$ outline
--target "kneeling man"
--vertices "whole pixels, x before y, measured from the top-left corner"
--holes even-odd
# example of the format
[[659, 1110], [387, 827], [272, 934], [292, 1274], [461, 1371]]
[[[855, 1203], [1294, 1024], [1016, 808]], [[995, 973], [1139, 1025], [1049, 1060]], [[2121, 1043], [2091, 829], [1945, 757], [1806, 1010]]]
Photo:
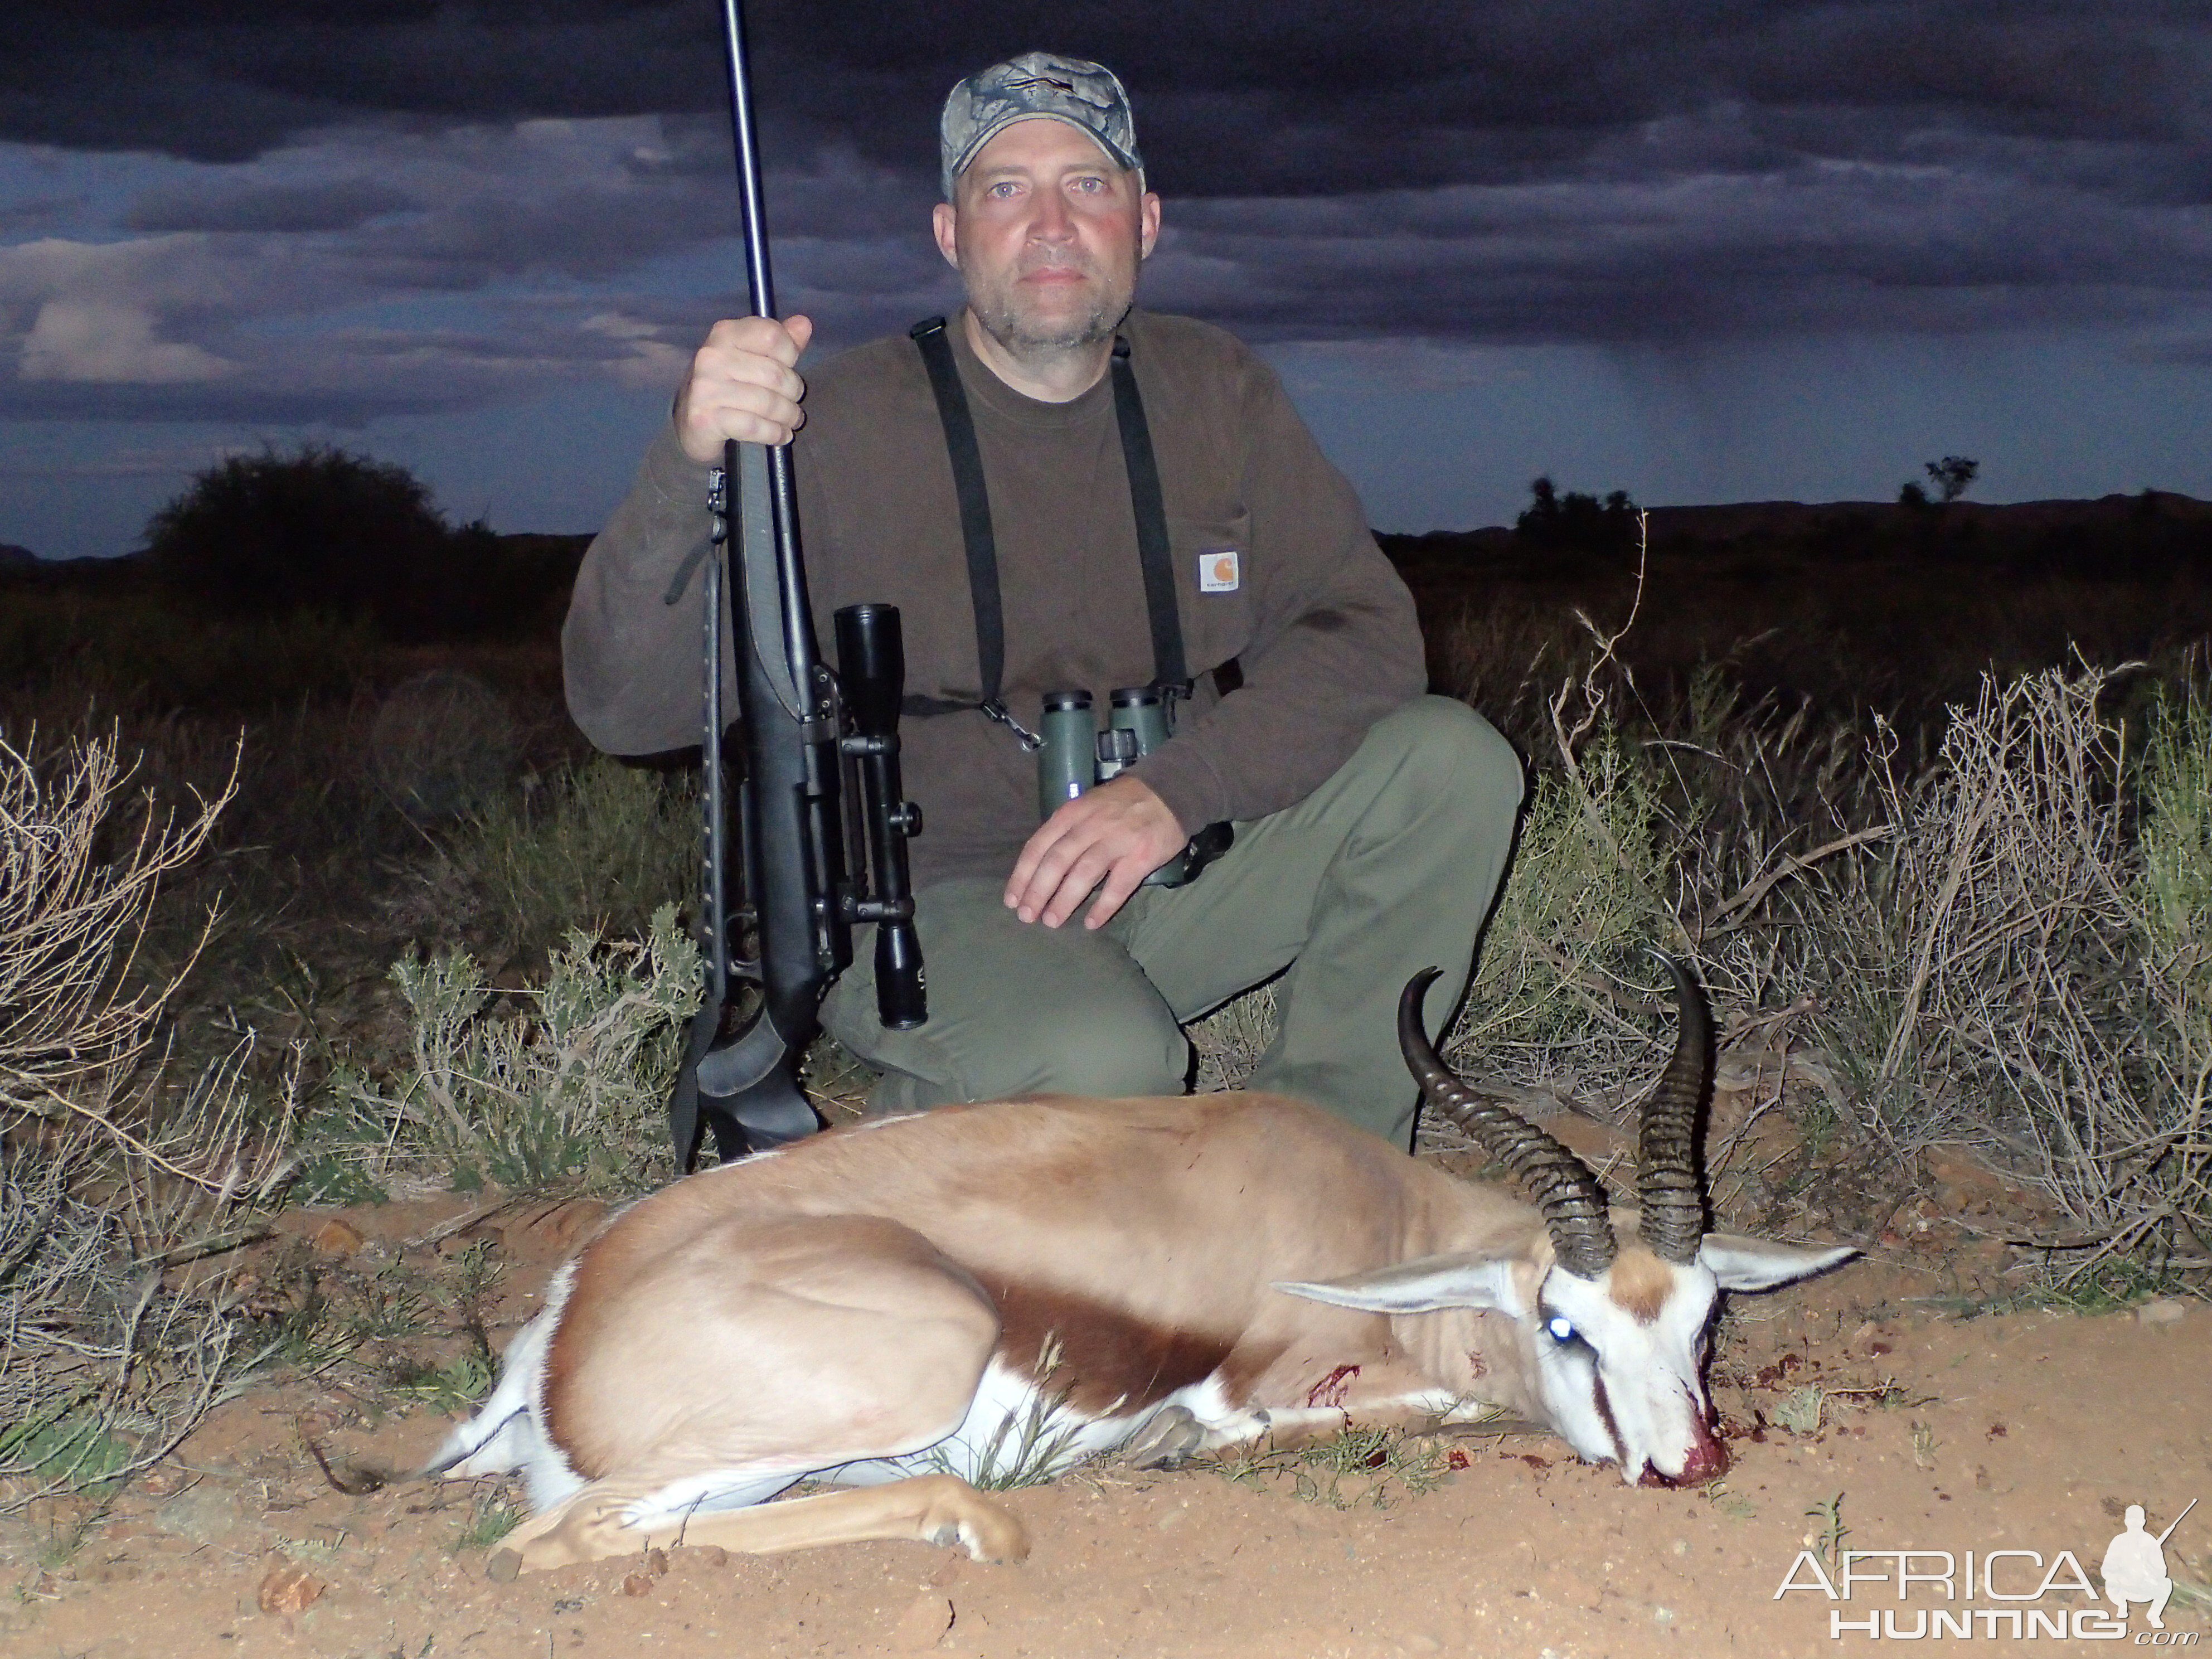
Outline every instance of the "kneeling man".
[[[580, 726], [604, 750], [644, 754], [696, 741], [696, 622], [661, 603], [672, 574], [705, 536], [705, 483], [726, 441], [793, 445], [815, 616], [865, 599], [902, 608], [908, 674], [903, 773], [927, 824], [912, 853], [931, 1018], [909, 1032], [878, 1024], [866, 942], [823, 1007], [825, 1028], [884, 1074], [874, 1103], [886, 1111], [1044, 1091], [1115, 1096], [1182, 1093], [1191, 1065], [1182, 1024], [1276, 975], [1279, 1029], [1249, 1086], [1304, 1097], [1405, 1148], [1418, 1102], [1394, 1039], [1396, 995], [1418, 969], [1443, 968], [1425, 1012], [1433, 1033], [1456, 1005], [1506, 862], [1524, 781], [1511, 746], [1464, 704], [1430, 696], [1411, 597], [1372, 539], [1354, 491], [1321, 453], [1271, 371], [1233, 337], [1202, 322], [1132, 308], [1139, 268], [1160, 232], [1121, 82], [1098, 64], [1032, 52], [962, 81], [944, 106], [935, 242], [966, 286], [963, 310], [798, 373], [808, 319], [724, 320], [713, 327], [630, 494], [587, 554], [563, 635], [568, 701]], [[1165, 744], [1042, 819], [1032, 743], [1048, 692], [1155, 690], [1174, 712]], [[1182, 884], [1146, 884], [1204, 829], [1231, 825], [1229, 849]]]

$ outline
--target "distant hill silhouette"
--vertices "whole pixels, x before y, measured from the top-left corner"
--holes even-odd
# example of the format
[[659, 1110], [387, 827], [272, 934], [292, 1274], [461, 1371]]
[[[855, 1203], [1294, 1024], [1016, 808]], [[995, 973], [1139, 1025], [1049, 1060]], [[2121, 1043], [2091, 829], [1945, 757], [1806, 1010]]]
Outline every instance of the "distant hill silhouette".
[[[1787, 501], [1650, 508], [1648, 544], [1654, 560], [1713, 559], [1790, 564], [1802, 557], [1833, 562], [1968, 560], [1994, 566], [2025, 566], [2091, 576], [2212, 557], [2212, 503], [2168, 490], [1995, 505], [1960, 500], [1947, 505], [1858, 501], [1805, 503]], [[1516, 575], [1560, 574], [1578, 565], [1595, 571], [1620, 564], [1620, 550], [1539, 546], [1512, 527], [1493, 526], [1472, 531], [1377, 536], [1385, 551], [1409, 574], [1473, 565]]]
[[[591, 536], [526, 532], [503, 534], [469, 532], [447, 568], [439, 573], [449, 590], [447, 604], [432, 612], [432, 625], [415, 630], [422, 639], [544, 632], [556, 629], [568, 603], [568, 592]], [[48, 560], [13, 547], [0, 550], [0, 587], [21, 592], [65, 592], [118, 596], [163, 591], [164, 575], [143, 551], [116, 557]], [[173, 588], [166, 590], [165, 604], [179, 597]]]
[[1944, 506], [1909, 507], [1899, 502], [1840, 502], [1810, 505], [1789, 501], [1650, 509], [1650, 532], [1654, 543], [1674, 537], [1719, 540], [1765, 534], [1797, 535], [1842, 520], [1873, 529], [1910, 530], [1933, 519], [1955, 529], [1969, 526], [2014, 534], [2063, 527], [2118, 529], [2150, 519], [2181, 523], [2212, 524], [2212, 503], [2176, 493], [2148, 490], [2136, 495], [2112, 494], [2090, 500], [2055, 499], [1996, 505], [1960, 500]]
[[1432, 688], [1473, 701], [1522, 743], [1545, 747], [1552, 734], [1528, 688], [1547, 676], [1554, 690], [1597, 631], [1634, 625], [1620, 648], [1644, 696], [1684, 696], [1700, 671], [1721, 663], [1743, 697], [1844, 720], [1874, 708], [1923, 738], [1940, 729], [1942, 705], [1972, 697], [1984, 672], [2000, 676], [2070, 661], [2182, 663], [2212, 646], [2212, 503], [2167, 491], [2008, 504], [1776, 501], [1654, 508], [1649, 514], [1649, 556], [1639, 589], [1636, 546], [1620, 543], [1618, 523], [1593, 514], [1524, 514], [1521, 527], [1377, 538], [1413, 592], [1428, 648]]
[[[1677, 534], [1712, 540], [1757, 533], [1795, 534], [1839, 518], [1879, 526], [1916, 523], [1931, 513], [1953, 521], [2013, 526], [2124, 522], [2146, 514], [2184, 521], [2212, 521], [2212, 503], [2176, 492], [2148, 490], [2136, 494], [2112, 494], [2092, 499], [2063, 498], [1995, 504], [1961, 500], [1945, 507], [1908, 507], [1896, 501], [1842, 501], [1812, 503], [1788, 501], [1661, 507], [1648, 509], [1653, 541]], [[1388, 532], [1383, 538], [1395, 544], [1512, 538], [1512, 527], [1501, 526], [1464, 531], [1435, 531], [1421, 533]]]

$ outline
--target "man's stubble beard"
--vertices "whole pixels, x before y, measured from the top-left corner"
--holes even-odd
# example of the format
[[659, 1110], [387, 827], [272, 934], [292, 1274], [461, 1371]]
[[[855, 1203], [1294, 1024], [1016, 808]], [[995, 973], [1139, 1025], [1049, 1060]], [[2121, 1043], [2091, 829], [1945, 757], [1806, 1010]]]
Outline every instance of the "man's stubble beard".
[[[983, 279], [963, 265], [969, 309], [985, 331], [1017, 362], [1036, 362], [1095, 347], [1111, 339], [1133, 304], [1134, 273], [1121, 281], [1102, 277], [1093, 304], [1085, 312], [1047, 324], [1026, 316], [1016, 303], [1013, 281], [1000, 284]], [[1094, 269], [1087, 273], [1100, 277]]]

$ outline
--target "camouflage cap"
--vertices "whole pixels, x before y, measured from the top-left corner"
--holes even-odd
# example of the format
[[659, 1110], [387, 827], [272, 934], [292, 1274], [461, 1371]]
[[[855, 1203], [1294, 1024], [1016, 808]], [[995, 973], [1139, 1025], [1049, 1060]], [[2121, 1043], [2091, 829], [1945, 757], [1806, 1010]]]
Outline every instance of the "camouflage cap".
[[946, 200], [951, 199], [955, 179], [993, 136], [1016, 121], [1038, 117], [1052, 118], [1075, 127], [1098, 143], [1109, 156], [1124, 168], [1140, 169], [1127, 98], [1122, 84], [1112, 72], [1096, 63], [1032, 51], [977, 72], [957, 83], [945, 102], [940, 122], [942, 180]]

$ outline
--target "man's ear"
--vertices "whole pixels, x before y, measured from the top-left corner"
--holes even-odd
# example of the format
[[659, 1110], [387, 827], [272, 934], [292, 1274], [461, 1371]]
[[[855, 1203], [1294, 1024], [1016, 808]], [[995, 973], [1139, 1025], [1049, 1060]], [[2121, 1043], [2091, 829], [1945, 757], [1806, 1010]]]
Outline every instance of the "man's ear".
[[1161, 226], [1161, 199], [1158, 193], [1147, 191], [1144, 195], [1140, 205], [1140, 230], [1139, 258], [1150, 257], [1157, 242]]
[[939, 203], [933, 209], [933, 230], [936, 242], [945, 259], [957, 269], [958, 264], [957, 210], [951, 203]]

